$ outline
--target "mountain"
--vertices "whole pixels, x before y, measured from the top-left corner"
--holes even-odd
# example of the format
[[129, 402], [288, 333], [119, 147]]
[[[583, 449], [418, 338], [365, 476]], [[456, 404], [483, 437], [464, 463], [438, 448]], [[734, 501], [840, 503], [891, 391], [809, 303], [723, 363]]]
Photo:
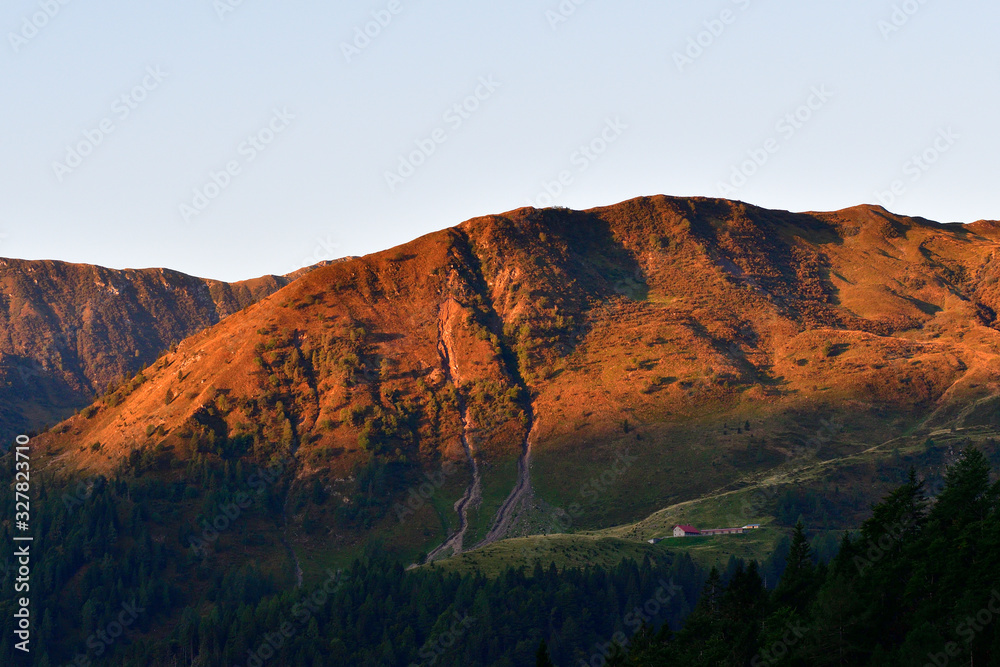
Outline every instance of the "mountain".
[[122, 270], [66, 262], [0, 259], [0, 395], [4, 407], [0, 411], [0, 441], [10, 442], [17, 433], [25, 433], [55, 423], [87, 405], [110, 384], [152, 362], [171, 345], [253, 303], [290, 283], [298, 275], [262, 277], [235, 283], [207, 280], [164, 269]]
[[[195, 484], [182, 471], [197, 461], [280, 470], [285, 498], [281, 521], [293, 559], [309, 574], [356, 553], [372, 538], [401, 559], [439, 558], [515, 535], [602, 528], [635, 521], [659, 510], [804, 462], [845, 460], [900, 435], [995, 425], [999, 402], [1000, 223], [941, 224], [867, 205], [830, 213], [788, 213], [725, 200], [655, 196], [586, 211], [527, 208], [475, 219], [380, 253], [319, 268], [229, 317], [192, 297], [221, 320], [185, 339], [140, 373], [115, 385], [97, 402], [36, 439], [52, 472], [90, 474], [136, 469], [175, 484]], [[192, 524], [206, 508], [180, 499], [173, 511]], [[158, 318], [135, 322], [135, 338]]]

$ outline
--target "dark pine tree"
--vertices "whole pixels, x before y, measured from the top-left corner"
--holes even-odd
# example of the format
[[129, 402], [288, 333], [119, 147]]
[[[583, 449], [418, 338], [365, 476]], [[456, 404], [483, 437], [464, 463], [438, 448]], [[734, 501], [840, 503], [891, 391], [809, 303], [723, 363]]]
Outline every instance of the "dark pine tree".
[[795, 527], [785, 570], [774, 592], [774, 603], [778, 606], [787, 606], [799, 613], [803, 612], [815, 592], [818, 582], [812, 556], [812, 551], [806, 538], [803, 524], [800, 520]]
[[542, 640], [536, 654], [536, 667], [555, 667], [549, 655], [548, 648], [545, 640]]

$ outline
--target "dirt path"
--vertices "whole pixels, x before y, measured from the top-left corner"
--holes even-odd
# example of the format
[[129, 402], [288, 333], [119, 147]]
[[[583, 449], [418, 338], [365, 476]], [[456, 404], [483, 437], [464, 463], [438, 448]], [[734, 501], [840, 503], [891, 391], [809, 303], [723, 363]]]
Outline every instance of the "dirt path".
[[504, 538], [514, 519], [519, 506], [533, 494], [530, 475], [531, 459], [531, 436], [536, 422], [532, 408], [530, 404], [526, 409], [529, 427], [522, 446], [522, 452], [518, 462], [518, 476], [516, 484], [508, 497], [500, 507], [497, 512], [493, 525], [483, 540], [473, 548], [479, 548], [493, 543]]
[[661, 509], [634, 523], [600, 530], [594, 533], [626, 537], [634, 537], [644, 524], [655, 522], [656, 518], [683, 507], [722, 498], [735, 494], [759, 490], [791, 481], [805, 473], [817, 471], [830, 466], [861, 458], [866, 455], [895, 443], [905, 441], [907, 436], [898, 436], [847, 456], [818, 462], [793, 469], [773, 472], [740, 488], [728, 490], [718, 489], [703, 496], [671, 505]]
[[[464, 399], [458, 394], [458, 405], [462, 428], [461, 441], [474, 478], [463, 495], [455, 504], [454, 508], [459, 518], [459, 527], [443, 543], [428, 554], [426, 563], [446, 555], [449, 550], [453, 556], [462, 553], [464, 538], [468, 528], [468, 508], [481, 502], [481, 475], [470, 435], [472, 429], [468, 419], [468, 414]], [[450, 323], [455, 302], [450, 299], [440, 307], [438, 326], [438, 352], [447, 376], [457, 389], [461, 384], [461, 376], [454, 349]]]

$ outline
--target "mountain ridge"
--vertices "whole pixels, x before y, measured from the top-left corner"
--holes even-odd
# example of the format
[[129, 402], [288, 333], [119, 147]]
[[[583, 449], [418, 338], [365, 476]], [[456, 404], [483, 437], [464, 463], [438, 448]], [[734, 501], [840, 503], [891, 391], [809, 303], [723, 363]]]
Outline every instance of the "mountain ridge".
[[[500, 537], [541, 532], [558, 509], [581, 504], [575, 528], [615, 526], [792, 459], [843, 457], [932, 418], [945, 423], [967, 403], [1000, 393], [997, 244], [980, 225], [945, 225], [867, 205], [823, 214], [774, 211], [726, 200], [654, 196], [585, 211], [525, 208], [470, 220], [387, 250], [318, 269], [245, 309], [185, 340], [148, 370], [40, 439], [57, 468], [105, 473], [145, 452], [168, 478], [170, 465], [200, 456], [263, 462], [291, 457], [292, 542], [308, 567], [316, 568], [327, 552], [349, 553], [374, 535], [384, 535], [405, 558], [427, 553], [462, 532], [459, 549]], [[457, 470], [403, 520], [398, 509], [422, 478], [448, 466]], [[609, 485], [582, 487], [625, 451], [639, 460]], [[844, 425], [817, 445], [809, 439], [831, 417]], [[304, 500], [310, 487], [334, 502], [315, 505]], [[519, 472], [530, 428], [530, 471]]]
[[100, 266], [50, 260], [23, 260], [0, 257], [0, 381], [5, 405], [0, 415], [0, 433], [5, 440], [59, 421], [75, 410], [87, 406], [108, 384], [136, 371], [153, 360], [172, 343], [218, 321], [286, 285], [309, 271], [309, 267], [287, 276], [270, 275], [234, 283], [199, 278], [165, 268], [115, 270]]

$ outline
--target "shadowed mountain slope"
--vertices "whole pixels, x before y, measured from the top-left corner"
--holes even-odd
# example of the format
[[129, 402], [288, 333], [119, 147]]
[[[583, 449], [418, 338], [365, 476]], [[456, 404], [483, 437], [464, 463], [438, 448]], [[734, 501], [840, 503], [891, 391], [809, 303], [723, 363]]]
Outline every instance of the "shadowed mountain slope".
[[9, 442], [14, 435], [55, 423], [88, 404], [111, 383], [155, 360], [167, 347], [289, 284], [293, 277], [269, 276], [233, 283], [198, 278], [165, 269], [121, 270], [65, 262], [0, 259], [0, 398], [0, 441]]

